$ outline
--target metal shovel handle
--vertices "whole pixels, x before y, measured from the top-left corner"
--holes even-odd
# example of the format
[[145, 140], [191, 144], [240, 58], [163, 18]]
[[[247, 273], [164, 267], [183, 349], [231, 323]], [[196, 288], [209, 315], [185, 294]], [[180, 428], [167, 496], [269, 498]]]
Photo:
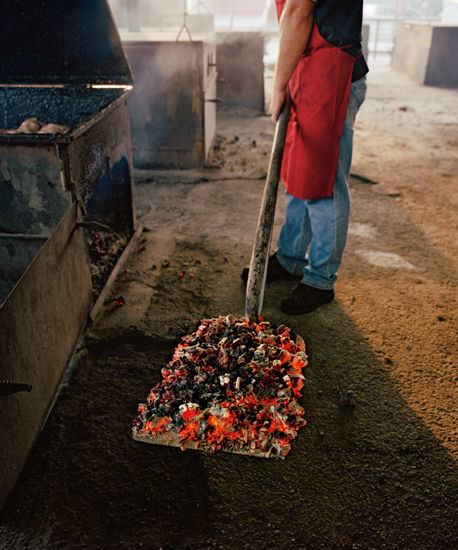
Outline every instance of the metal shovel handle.
[[288, 122], [290, 113], [290, 96], [288, 91], [285, 103], [277, 121], [270, 159], [254, 243], [252, 253], [247, 284], [245, 310], [245, 316], [251, 320], [257, 322], [262, 310], [267, 271], [267, 266], [272, 235], [279, 181]]

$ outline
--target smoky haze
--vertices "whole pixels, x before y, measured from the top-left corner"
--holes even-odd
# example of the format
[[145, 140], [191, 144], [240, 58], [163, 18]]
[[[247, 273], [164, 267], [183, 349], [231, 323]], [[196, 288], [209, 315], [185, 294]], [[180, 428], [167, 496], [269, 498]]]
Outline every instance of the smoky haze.
[[[156, 33], [169, 32], [175, 38], [181, 28], [180, 40], [205, 36], [217, 31], [221, 37], [226, 30], [259, 31], [264, 35], [264, 79], [268, 97], [272, 75], [278, 51], [278, 25], [274, 0], [167, 0], [108, 0], [124, 41], [147, 40]], [[188, 99], [181, 88], [182, 75], [186, 68], [172, 55], [166, 59], [152, 58], [142, 60], [142, 70], [135, 75], [135, 88], [134, 97], [130, 102], [133, 125], [142, 126], [143, 130], [136, 135], [137, 158], [158, 146], [161, 142], [177, 141], [167, 129], [173, 127], [173, 121], [162, 118], [160, 124], [152, 111], [136, 100], [136, 96], [148, 96], [150, 105], [163, 106], [166, 101], [170, 112], [177, 113], [181, 110], [174, 103], [185, 104]], [[391, 67], [396, 34], [400, 21], [419, 21], [434, 24], [439, 23], [458, 24], [458, 0], [379, 0], [364, 2], [364, 14], [363, 45], [370, 68]], [[163, 86], [164, 74], [169, 82], [174, 81], [175, 99], [169, 93], [165, 99]], [[183, 132], [181, 148], [193, 148], [191, 136]], [[453, 39], [449, 45], [450, 51], [455, 48]], [[270, 102], [267, 96], [266, 105]]]
[[[108, 0], [111, 6], [120, 27], [172, 27], [182, 24], [184, 14], [203, 13], [214, 14], [216, 26], [261, 27], [269, 19], [273, 17], [275, 2], [271, 0], [171, 0], [165, 2], [160, 0]], [[457, 9], [455, 0], [379, 0], [375, 2], [364, 2], [364, 16], [368, 18], [377, 17], [386, 18], [391, 17], [427, 19], [432, 18], [441, 18], [442, 12], [449, 18], [449, 13]]]

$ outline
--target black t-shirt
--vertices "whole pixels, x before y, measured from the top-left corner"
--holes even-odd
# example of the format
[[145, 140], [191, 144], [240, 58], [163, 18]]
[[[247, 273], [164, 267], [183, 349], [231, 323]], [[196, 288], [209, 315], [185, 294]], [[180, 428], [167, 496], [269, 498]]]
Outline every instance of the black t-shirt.
[[340, 47], [348, 45], [350, 47], [344, 50], [357, 58], [352, 77], [352, 82], [361, 78], [369, 71], [367, 65], [362, 54], [361, 38], [363, 7], [363, 0], [316, 0], [316, 4], [315, 17], [318, 29], [323, 38], [332, 44]]

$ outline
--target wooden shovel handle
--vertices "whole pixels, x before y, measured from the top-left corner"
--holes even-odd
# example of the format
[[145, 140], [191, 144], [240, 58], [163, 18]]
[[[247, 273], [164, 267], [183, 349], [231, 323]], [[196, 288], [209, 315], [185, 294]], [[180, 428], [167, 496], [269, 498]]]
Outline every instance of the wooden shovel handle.
[[271, 242], [277, 195], [285, 141], [290, 112], [291, 101], [288, 90], [287, 98], [277, 121], [266, 181], [264, 191], [252, 253], [247, 284], [245, 310], [245, 316], [251, 320], [257, 322], [262, 310], [270, 246]]

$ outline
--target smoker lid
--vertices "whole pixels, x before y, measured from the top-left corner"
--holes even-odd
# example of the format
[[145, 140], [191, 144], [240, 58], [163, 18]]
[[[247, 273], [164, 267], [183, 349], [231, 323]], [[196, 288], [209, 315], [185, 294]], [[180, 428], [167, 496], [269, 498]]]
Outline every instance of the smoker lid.
[[76, 84], [80, 83], [103, 84], [131, 84], [133, 80], [130, 68], [121, 45], [119, 34], [106, 0], [9, 0], [2, 3], [0, 19], [0, 84]]

